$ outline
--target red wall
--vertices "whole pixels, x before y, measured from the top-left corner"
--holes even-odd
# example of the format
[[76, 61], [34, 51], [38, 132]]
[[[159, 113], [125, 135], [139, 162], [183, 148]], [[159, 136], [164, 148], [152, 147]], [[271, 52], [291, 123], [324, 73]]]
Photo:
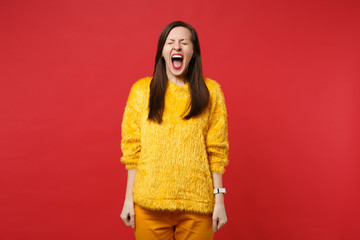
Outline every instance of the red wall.
[[138, 79], [152, 74], [157, 40], [162, 28], [171, 21], [180, 19], [190, 23], [197, 29], [201, 42], [205, 75], [219, 81], [224, 91], [229, 113], [230, 163], [224, 176], [224, 184], [227, 188], [226, 203], [229, 221], [214, 239], [275, 240], [351, 240], [360, 239], [360, 168], [359, 163], [360, 123], [360, 64], [359, 1], [190, 1], [92, 1], [78, 0], [48, 1], [20, 1], [2, 0], [0, 4], [0, 182], [0, 240], [45, 239], [133, 239], [132, 231], [124, 226], [119, 217], [124, 197], [127, 172], [120, 163], [120, 124], [130, 86]]

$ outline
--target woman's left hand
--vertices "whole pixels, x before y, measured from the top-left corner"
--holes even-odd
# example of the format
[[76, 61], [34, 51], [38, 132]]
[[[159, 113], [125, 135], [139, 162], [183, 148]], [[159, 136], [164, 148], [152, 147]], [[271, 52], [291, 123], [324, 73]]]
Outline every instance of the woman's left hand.
[[212, 215], [213, 223], [213, 231], [215, 232], [222, 228], [226, 223], [227, 222], [227, 218], [225, 208], [224, 202], [222, 201], [218, 202], [217, 200], [213, 211], [213, 217]]

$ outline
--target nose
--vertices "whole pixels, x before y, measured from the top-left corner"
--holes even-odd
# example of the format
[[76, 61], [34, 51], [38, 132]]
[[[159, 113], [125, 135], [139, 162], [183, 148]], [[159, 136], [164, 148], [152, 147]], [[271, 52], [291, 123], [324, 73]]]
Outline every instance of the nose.
[[175, 43], [173, 48], [175, 49], [173, 50], [180, 51], [181, 50], [181, 46], [180, 43]]

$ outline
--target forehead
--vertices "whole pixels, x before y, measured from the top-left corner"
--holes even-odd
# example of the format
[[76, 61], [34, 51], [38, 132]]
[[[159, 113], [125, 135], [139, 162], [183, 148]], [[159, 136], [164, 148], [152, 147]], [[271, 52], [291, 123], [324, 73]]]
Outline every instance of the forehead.
[[190, 30], [184, 27], [174, 27], [170, 32], [167, 38], [168, 39], [191, 39], [191, 34]]

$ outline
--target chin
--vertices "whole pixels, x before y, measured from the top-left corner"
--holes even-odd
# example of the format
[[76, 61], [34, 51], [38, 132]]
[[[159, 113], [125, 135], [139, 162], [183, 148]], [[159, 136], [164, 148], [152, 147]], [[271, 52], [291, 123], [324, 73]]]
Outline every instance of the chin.
[[173, 75], [177, 77], [180, 77], [184, 75], [184, 72], [182, 71], [180, 72], [172, 72]]

